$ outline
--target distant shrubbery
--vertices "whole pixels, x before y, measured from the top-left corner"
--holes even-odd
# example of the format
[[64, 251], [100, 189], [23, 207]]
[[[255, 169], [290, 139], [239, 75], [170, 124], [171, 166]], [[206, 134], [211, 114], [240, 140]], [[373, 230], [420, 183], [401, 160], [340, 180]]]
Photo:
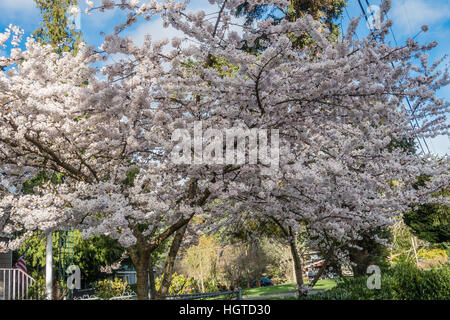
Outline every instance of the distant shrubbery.
[[[169, 295], [177, 295], [187, 293], [192, 293], [196, 291], [198, 291], [198, 286], [194, 278], [188, 278], [181, 274], [173, 273], [171, 279], [171, 283], [169, 289]], [[161, 277], [157, 277], [155, 280], [156, 291], [160, 289], [161, 281]]]
[[95, 284], [95, 295], [103, 299], [109, 299], [113, 297], [119, 296], [133, 292], [127, 282], [124, 282], [120, 279], [117, 278], [113, 280], [106, 279], [101, 281], [97, 281]]
[[431, 249], [433, 250], [420, 249], [418, 252], [418, 257], [420, 262], [419, 265], [422, 268], [426, 269], [435, 267], [439, 267], [439, 266], [448, 262], [448, 258], [446, 250], [440, 249]]
[[28, 287], [28, 297], [31, 299], [36, 299], [38, 300], [42, 299], [42, 300], [46, 298], [46, 287], [45, 278], [41, 276], [42, 277], [37, 277], [35, 282]]
[[381, 288], [372, 290], [367, 287], [367, 277], [345, 278], [339, 279], [336, 287], [326, 292], [301, 298], [308, 300], [446, 300], [450, 299], [450, 266], [446, 265], [439, 268], [435, 268], [428, 270], [422, 270], [410, 263], [399, 263], [382, 273]]
[[393, 295], [393, 299], [410, 300], [446, 300], [450, 299], [450, 265], [445, 265], [439, 268], [435, 268], [428, 270], [423, 270], [419, 269], [413, 264], [398, 264], [393, 270], [392, 275], [390, 275], [388, 283]]

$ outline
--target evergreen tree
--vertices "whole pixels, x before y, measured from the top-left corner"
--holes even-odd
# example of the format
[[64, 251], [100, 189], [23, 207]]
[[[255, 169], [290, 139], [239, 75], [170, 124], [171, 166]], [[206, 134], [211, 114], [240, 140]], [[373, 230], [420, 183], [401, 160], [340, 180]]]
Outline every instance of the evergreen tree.
[[67, 52], [72, 52], [76, 54], [78, 46], [82, 39], [80, 30], [76, 32], [74, 22], [69, 20], [69, 10], [77, 6], [78, 4], [78, 0], [35, 0], [36, 3], [41, 12], [42, 18], [41, 27], [34, 31], [33, 36], [41, 43], [48, 43], [55, 47], [55, 51], [58, 53]]
[[[283, 20], [287, 20], [292, 22], [303, 17], [307, 14], [311, 15], [316, 21], [321, 21], [326, 28], [330, 31], [330, 36], [335, 40], [339, 35], [339, 26], [335, 22], [337, 18], [341, 15], [346, 4], [346, 0], [291, 0], [289, 6], [285, 7], [262, 5], [251, 5], [247, 2], [243, 3], [236, 9], [236, 16], [246, 18], [245, 24], [250, 24], [258, 20], [262, 20], [272, 18], [275, 23], [279, 23]], [[299, 37], [291, 38], [298, 48], [300, 48], [313, 43], [312, 38], [305, 33]]]
[[[403, 218], [405, 224], [409, 226], [414, 235], [423, 240], [433, 243], [445, 244], [446, 242], [450, 242], [450, 206], [436, 203], [429, 203], [427, 204], [419, 205], [416, 210], [404, 213]], [[426, 181], [430, 180], [430, 176], [422, 175], [418, 177], [417, 187], [424, 185]], [[450, 189], [447, 189], [435, 194], [436, 197], [441, 196], [446, 197], [450, 197]]]

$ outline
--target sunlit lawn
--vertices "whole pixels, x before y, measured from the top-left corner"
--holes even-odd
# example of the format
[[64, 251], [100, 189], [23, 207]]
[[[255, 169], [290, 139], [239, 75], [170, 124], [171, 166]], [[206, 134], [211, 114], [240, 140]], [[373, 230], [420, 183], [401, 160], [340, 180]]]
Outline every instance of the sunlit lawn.
[[[296, 283], [290, 283], [286, 284], [258, 288], [244, 289], [243, 292], [243, 297], [251, 297], [267, 295], [271, 295], [287, 293], [295, 292], [295, 287]], [[324, 290], [332, 288], [336, 285], [335, 281], [332, 279], [322, 279], [324, 280], [319, 280], [313, 288], [313, 290]]]

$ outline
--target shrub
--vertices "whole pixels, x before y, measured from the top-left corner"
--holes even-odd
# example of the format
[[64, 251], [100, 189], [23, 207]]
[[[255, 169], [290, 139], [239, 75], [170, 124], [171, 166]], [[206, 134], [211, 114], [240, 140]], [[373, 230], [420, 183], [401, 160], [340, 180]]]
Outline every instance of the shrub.
[[419, 258], [430, 259], [438, 258], [442, 257], [447, 259], [448, 258], [446, 250], [442, 249], [433, 249], [431, 250], [421, 249], [419, 250], [418, 251], [418, 256]]
[[396, 265], [392, 270], [391, 283], [391, 289], [393, 293], [393, 298], [400, 300], [443, 300], [450, 299], [450, 267], [447, 265], [440, 268], [435, 268], [428, 270], [422, 270], [418, 268], [413, 264], [409, 263]]
[[446, 250], [440, 249], [434, 249], [430, 250], [420, 249], [418, 252], [419, 263], [419, 267], [425, 269], [427, 269], [435, 267], [439, 267], [444, 264], [448, 263], [448, 258]]
[[381, 289], [374, 289], [372, 290], [367, 287], [367, 276], [363, 277], [347, 277], [339, 278], [336, 287], [323, 293], [314, 294], [303, 297], [300, 299], [311, 300], [368, 300], [391, 299], [392, 295], [388, 285], [382, 281], [381, 284]]
[[204, 283], [205, 288], [205, 292], [215, 292], [220, 291], [220, 282], [216, 281], [216, 279], [208, 278]]
[[113, 280], [106, 279], [104, 280], [95, 282], [96, 295], [103, 299], [109, 299], [113, 297], [122, 295], [127, 293], [131, 293], [131, 289], [127, 282], [123, 282], [120, 278], [116, 278]]
[[450, 299], [450, 266], [446, 265], [439, 268], [435, 268], [428, 270], [421, 270], [411, 263], [403, 262], [405, 263], [398, 263], [382, 274], [380, 289], [368, 289], [367, 284], [367, 276], [353, 278], [342, 278], [338, 280], [336, 287], [326, 292], [307, 296], [300, 299], [309, 300], [406, 300], [446, 300]]
[[[193, 278], [188, 278], [181, 274], [173, 273], [171, 279], [171, 283], [169, 289], [169, 295], [175, 295], [189, 293], [194, 293], [191, 291], [198, 291], [198, 286], [196, 282]], [[155, 284], [156, 290], [160, 291], [159, 290], [161, 285], [161, 277], [159, 277], [155, 279]]]
[[28, 291], [27, 293], [29, 298], [32, 299], [41, 300], [46, 298], [46, 287], [45, 278], [43, 277], [38, 277], [34, 283], [28, 287]]

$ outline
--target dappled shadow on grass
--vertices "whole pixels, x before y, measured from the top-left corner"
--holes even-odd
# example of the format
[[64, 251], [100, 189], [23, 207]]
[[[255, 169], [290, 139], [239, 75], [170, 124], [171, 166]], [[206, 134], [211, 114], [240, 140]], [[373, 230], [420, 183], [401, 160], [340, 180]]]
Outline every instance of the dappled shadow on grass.
[[332, 288], [336, 286], [336, 284], [335, 280], [331, 279], [322, 279], [324, 280], [319, 280], [313, 288], [313, 290], [327, 290]]
[[[295, 292], [296, 283], [289, 283], [280, 285], [265, 287], [246, 289], [243, 290], [244, 297], [251, 297], [269, 295], [283, 294], [287, 293], [291, 293]], [[324, 279], [318, 281], [312, 290], [326, 290], [331, 288], [337, 285], [333, 279]]]
[[263, 287], [258, 288], [244, 289], [243, 291], [243, 295], [246, 296], [258, 296], [267, 295], [278, 294], [287, 293], [295, 291], [295, 283], [288, 283], [290, 284], [285, 284], [273, 286]]

